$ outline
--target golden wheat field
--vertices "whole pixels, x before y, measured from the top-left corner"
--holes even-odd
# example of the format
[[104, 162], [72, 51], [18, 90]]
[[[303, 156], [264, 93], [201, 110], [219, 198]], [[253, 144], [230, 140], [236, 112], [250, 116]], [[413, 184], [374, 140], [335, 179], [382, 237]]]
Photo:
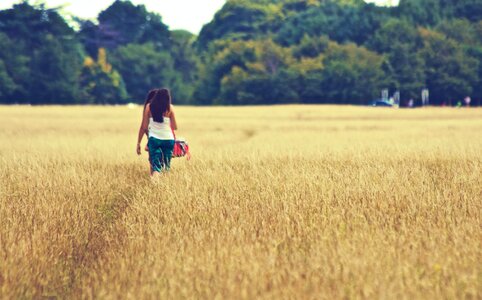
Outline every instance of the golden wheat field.
[[137, 157], [135, 147], [142, 108], [112, 107], [0, 107], [0, 299], [50, 298], [75, 299], [402, 299], [482, 299], [482, 110], [438, 108], [407, 110], [325, 106], [294, 106], [215, 108], [177, 107], [179, 134], [187, 138], [192, 150], [193, 160], [174, 159], [171, 172], [155, 183], [149, 179], [147, 156]]

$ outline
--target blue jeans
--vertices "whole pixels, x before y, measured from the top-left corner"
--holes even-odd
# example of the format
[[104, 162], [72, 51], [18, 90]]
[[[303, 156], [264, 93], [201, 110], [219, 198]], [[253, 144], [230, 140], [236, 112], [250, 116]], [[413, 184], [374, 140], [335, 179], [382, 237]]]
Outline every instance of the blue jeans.
[[170, 164], [173, 152], [175, 141], [173, 140], [161, 140], [151, 137], [150, 137], [148, 141], [149, 155], [149, 159], [151, 166], [153, 172], [160, 172], [164, 170], [168, 171], [170, 168]]

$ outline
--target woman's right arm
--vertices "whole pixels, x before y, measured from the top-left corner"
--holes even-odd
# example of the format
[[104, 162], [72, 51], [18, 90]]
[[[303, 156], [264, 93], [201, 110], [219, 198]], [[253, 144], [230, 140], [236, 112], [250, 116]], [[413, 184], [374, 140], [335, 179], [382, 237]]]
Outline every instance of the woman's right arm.
[[148, 126], [150, 110], [150, 106], [148, 105], [147, 105], [144, 111], [141, 125], [139, 131], [138, 135], [137, 150], [137, 154], [139, 155], [141, 154], [141, 150], [140, 145], [142, 141], [144, 134], [147, 134], [148, 130]]
[[[143, 113], [143, 117], [141, 123], [141, 128], [144, 121], [144, 115], [147, 108], [147, 105], [150, 103], [146, 103], [144, 106]], [[147, 139], [149, 138], [148, 133], [148, 131], [146, 131], [145, 134]]]
[[175, 115], [174, 108], [171, 104], [170, 111], [170, 118], [171, 126], [172, 130], [176, 130], [178, 129]]

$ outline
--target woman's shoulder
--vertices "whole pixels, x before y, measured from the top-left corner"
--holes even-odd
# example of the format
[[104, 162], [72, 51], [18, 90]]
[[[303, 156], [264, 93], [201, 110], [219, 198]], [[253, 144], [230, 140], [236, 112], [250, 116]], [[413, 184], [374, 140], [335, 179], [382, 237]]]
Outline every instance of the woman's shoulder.
[[174, 106], [171, 104], [168, 111], [167, 112], [165, 116], [167, 117], [171, 117], [174, 113]]

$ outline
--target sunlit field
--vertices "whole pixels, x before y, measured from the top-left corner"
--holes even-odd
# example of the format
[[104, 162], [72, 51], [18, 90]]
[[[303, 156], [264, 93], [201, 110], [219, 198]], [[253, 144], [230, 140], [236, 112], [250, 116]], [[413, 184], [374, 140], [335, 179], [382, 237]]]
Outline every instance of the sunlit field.
[[147, 155], [137, 157], [135, 149], [142, 108], [123, 107], [0, 107], [0, 298], [15, 299], [50, 297], [68, 298], [135, 299], [319, 299], [354, 298], [409, 299], [481, 299], [482, 292], [482, 109], [435, 108], [411, 110], [397, 110], [361, 107], [298, 106], [215, 108], [177, 107], [179, 135], [187, 138], [192, 150], [193, 160], [173, 159], [172, 171], [153, 183], [149, 177]]

